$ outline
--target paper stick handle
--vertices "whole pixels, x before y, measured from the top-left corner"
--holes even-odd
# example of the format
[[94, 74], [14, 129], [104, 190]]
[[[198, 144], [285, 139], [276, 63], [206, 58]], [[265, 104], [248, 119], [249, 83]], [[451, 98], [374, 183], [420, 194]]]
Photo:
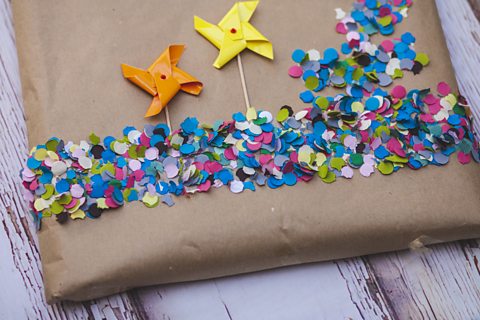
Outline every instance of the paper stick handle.
[[165, 112], [166, 122], [170, 132], [172, 132], [171, 122], [170, 119], [168, 106], [165, 106]]
[[240, 54], [237, 55], [237, 60], [239, 69], [242, 87], [247, 111], [250, 107], [250, 103], [247, 89], [246, 85], [245, 76], [244, 74], [242, 62]]

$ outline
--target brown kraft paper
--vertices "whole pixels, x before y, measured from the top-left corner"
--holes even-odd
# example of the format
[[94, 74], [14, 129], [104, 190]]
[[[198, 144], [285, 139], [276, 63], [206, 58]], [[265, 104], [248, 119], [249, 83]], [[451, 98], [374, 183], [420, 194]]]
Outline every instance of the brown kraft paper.
[[[403, 169], [391, 176], [376, 174], [369, 178], [359, 176], [328, 185], [317, 179], [288, 188], [273, 190], [264, 188], [236, 195], [223, 187], [204, 194], [175, 198], [176, 206], [149, 209], [139, 202], [129, 203], [117, 210], [107, 210], [98, 220], [73, 221], [61, 226], [53, 219], [45, 218], [39, 236], [47, 301], [92, 299], [141, 286], [211, 278], [297, 264], [403, 249], [419, 243], [434, 243], [480, 236], [480, 166], [475, 164], [463, 166], [453, 159], [445, 168], [431, 166], [417, 171]], [[100, 136], [120, 136], [122, 128], [130, 124], [142, 129], [144, 124], [164, 121], [164, 115], [148, 119], [142, 118], [152, 98], [122, 78], [120, 64], [125, 63], [142, 68], [147, 68], [170, 43], [185, 43], [187, 48], [178, 65], [202, 81], [206, 87], [198, 98], [181, 92], [168, 104], [174, 128], [187, 116], [195, 116], [202, 122], [210, 123], [218, 119], [230, 119], [232, 113], [245, 110], [237, 62], [232, 60], [220, 71], [211, 66], [219, 51], [193, 29], [193, 16], [197, 15], [216, 24], [230, 8], [233, 2], [220, 0], [198, 1], [194, 0], [94, 1], [15, 0], [14, 5], [15, 22], [30, 146], [45, 142], [51, 135], [77, 142], [86, 139], [91, 130]], [[324, 50], [329, 47], [339, 48], [345, 37], [335, 32], [335, 7], [351, 10], [352, 0], [262, 0], [250, 22], [274, 44], [275, 60], [270, 61], [251, 52], [241, 53], [252, 105], [275, 112], [286, 103], [298, 111], [305, 106], [297, 97], [304, 84], [287, 76], [291, 52], [296, 48]], [[396, 27], [395, 37], [409, 30], [417, 37], [416, 51], [430, 54], [431, 62], [418, 76], [409, 75], [397, 82], [411, 88], [434, 88], [439, 81], [446, 81], [455, 87], [455, 79], [436, 9], [434, 0], [417, 0], [409, 11], [409, 17]], [[375, 34], [371, 40], [378, 44], [384, 37]]]

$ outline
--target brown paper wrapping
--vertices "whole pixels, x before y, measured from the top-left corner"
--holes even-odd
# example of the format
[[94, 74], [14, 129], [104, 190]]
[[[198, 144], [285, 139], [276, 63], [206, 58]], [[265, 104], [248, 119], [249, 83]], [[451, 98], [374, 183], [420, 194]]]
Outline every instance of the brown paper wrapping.
[[[318, 179], [294, 187], [272, 190], [265, 188], [236, 195], [223, 188], [204, 194], [175, 198], [176, 205], [170, 208], [163, 205], [149, 210], [140, 203], [128, 203], [122, 209], [107, 211], [98, 220], [73, 221], [61, 226], [52, 219], [45, 219], [39, 234], [47, 301], [91, 299], [140, 286], [210, 278], [303, 263], [402, 249], [418, 243], [434, 243], [480, 236], [480, 165], [461, 166], [453, 159], [446, 167], [430, 167], [417, 171], [406, 169], [387, 177], [377, 173], [369, 178], [343, 179], [329, 186]], [[230, 118], [232, 113], [245, 110], [237, 63], [233, 60], [220, 71], [211, 66], [219, 51], [193, 30], [193, 16], [197, 15], [216, 24], [232, 5], [232, 1], [163, 0], [123, 1], [112, 0], [94, 1], [17, 0], [13, 3], [30, 146], [42, 143], [52, 135], [77, 142], [86, 138], [93, 129], [99, 136], [111, 135], [118, 136], [125, 125], [141, 127], [148, 122], [164, 121], [163, 115], [152, 119], [142, 118], [151, 97], [121, 78], [120, 63], [146, 68], [171, 43], [185, 43], [188, 47], [178, 66], [205, 82], [204, 92], [198, 98], [180, 93], [170, 104], [171, 121], [175, 127], [187, 116], [195, 116], [204, 122]], [[262, 0], [251, 21], [274, 45], [275, 58], [273, 62], [250, 52], [241, 53], [252, 105], [276, 112], [281, 105], [288, 104], [298, 110], [304, 106], [297, 98], [304, 84], [287, 76], [291, 52], [296, 48], [323, 50], [328, 47], [339, 47], [345, 38], [334, 31], [336, 6], [350, 11], [352, 0], [294, 1]], [[400, 82], [408, 88], [434, 88], [439, 80], [455, 85], [452, 68], [433, 0], [417, 0], [403, 23], [396, 27], [396, 37], [408, 30], [417, 37], [416, 51], [428, 52], [432, 63], [418, 76], [408, 75]], [[377, 34], [372, 40], [378, 44], [383, 38]]]

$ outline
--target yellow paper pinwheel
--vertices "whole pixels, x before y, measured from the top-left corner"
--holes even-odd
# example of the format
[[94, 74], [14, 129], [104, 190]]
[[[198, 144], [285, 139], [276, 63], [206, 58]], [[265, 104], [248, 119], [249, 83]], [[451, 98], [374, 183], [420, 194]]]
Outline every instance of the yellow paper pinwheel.
[[258, 54], [273, 60], [273, 51], [272, 44], [257, 30], [248, 22], [253, 14], [257, 6], [259, 1], [236, 2], [228, 13], [223, 18], [218, 25], [214, 25], [196, 16], [194, 18], [194, 26], [196, 30], [218, 48], [220, 49], [219, 54], [213, 65], [217, 68], [222, 68], [228, 62], [236, 56], [246, 48], [250, 49]]
[[122, 63], [122, 69], [124, 77], [144, 90], [154, 97], [144, 117], [150, 117], [159, 114], [165, 108], [167, 104], [180, 90], [195, 95], [199, 95], [204, 85], [198, 80], [178, 67], [176, 67], [185, 48], [185, 45], [170, 45], [150, 67], [146, 70], [139, 69]]

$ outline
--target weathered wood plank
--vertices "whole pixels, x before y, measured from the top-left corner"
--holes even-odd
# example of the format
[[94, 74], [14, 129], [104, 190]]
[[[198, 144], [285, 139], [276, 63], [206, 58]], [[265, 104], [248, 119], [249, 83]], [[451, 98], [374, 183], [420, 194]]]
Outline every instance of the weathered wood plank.
[[0, 0], [0, 155], [0, 223], [0, 319], [136, 319], [135, 309], [126, 294], [119, 295], [82, 304], [66, 303], [50, 306], [45, 305], [43, 294], [43, 285], [38, 247], [35, 231], [30, 222], [26, 205], [22, 197], [21, 182], [18, 175], [27, 154], [26, 129], [21, 100], [21, 93], [10, 6], [9, 2], [5, 0]]
[[433, 246], [414, 252], [405, 251], [380, 255], [370, 256], [368, 259], [378, 281], [382, 288], [395, 298], [391, 300], [393, 308], [399, 319], [478, 319], [480, 315], [480, 276], [477, 257], [480, 252], [477, 242], [472, 240]]
[[145, 309], [145, 314], [152, 319], [198, 319], [199, 315], [206, 319], [270, 319], [275, 320], [288, 319], [392, 319], [384, 296], [380, 291], [375, 279], [361, 259], [349, 259], [344, 261], [319, 263], [280, 269], [207, 281], [141, 289], [137, 291], [138, 297]]
[[[414, 252], [405, 251], [380, 255], [371, 256], [366, 258], [374, 273], [381, 287], [387, 294], [395, 315], [400, 319], [480, 319], [480, 283], [478, 261], [479, 248], [477, 240], [466, 241], [434, 246], [430, 248]], [[480, 51], [480, 24], [471, 7], [478, 11], [480, 7], [479, 1], [459, 1], [437, 0], [439, 12], [461, 93], [469, 99], [474, 115], [476, 132], [480, 132], [480, 91], [479, 87], [480, 79], [479, 71]]]

